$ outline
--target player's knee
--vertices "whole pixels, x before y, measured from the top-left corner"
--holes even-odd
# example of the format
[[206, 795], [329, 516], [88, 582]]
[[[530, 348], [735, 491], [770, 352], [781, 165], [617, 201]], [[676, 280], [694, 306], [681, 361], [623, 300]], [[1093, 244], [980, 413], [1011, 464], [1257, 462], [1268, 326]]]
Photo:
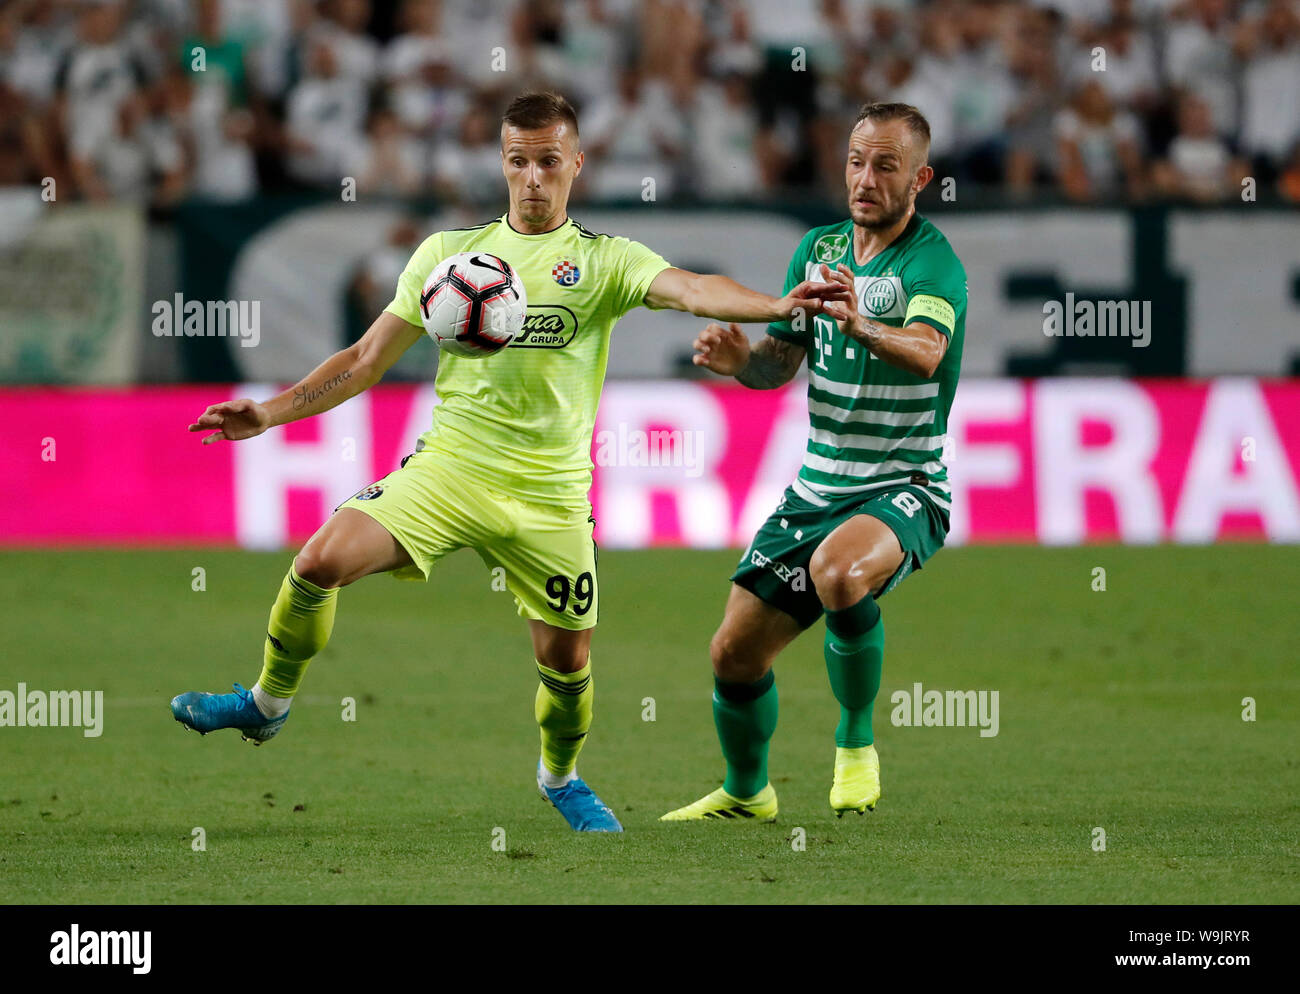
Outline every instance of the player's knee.
[[299, 552], [294, 561], [294, 571], [302, 579], [322, 588], [329, 589], [344, 585], [344, 571], [337, 558], [329, 555], [327, 551], [310, 543]]
[[713, 637], [710, 644], [710, 654], [715, 675], [721, 680], [739, 683], [749, 683], [761, 678], [766, 669], [765, 659], [758, 654], [746, 651], [739, 641], [721, 629]]
[[559, 673], [574, 673], [586, 666], [590, 657], [590, 631], [571, 631], [546, 625], [531, 624], [534, 656], [542, 666]]
[[554, 643], [540, 648], [537, 654], [538, 661], [547, 668], [559, 673], [574, 673], [580, 670], [587, 664], [589, 657], [588, 647], [576, 645], [567, 645]]
[[875, 570], [871, 560], [852, 562], [819, 548], [810, 561], [809, 572], [820, 601], [828, 609], [839, 610], [850, 606], [869, 594], [873, 588]]

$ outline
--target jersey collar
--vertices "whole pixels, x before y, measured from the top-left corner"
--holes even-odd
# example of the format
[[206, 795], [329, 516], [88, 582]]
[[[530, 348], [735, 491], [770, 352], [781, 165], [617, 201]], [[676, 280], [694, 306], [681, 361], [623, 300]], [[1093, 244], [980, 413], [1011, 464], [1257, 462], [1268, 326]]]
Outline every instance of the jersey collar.
[[513, 228], [509, 221], [509, 216], [508, 212], [501, 216], [500, 220], [507, 228], [512, 233], [517, 236], [527, 238], [536, 238], [545, 236], [562, 230], [573, 223], [572, 216], [567, 216], [564, 222], [557, 226], [544, 232], [530, 233], [521, 232]]
[[921, 215], [914, 210], [903, 230], [890, 242], [864, 263], [858, 264], [853, 240], [854, 235], [852, 218], [850, 221], [850, 236], [849, 253], [855, 269], [862, 268], [869, 265], [887, 251], [900, 247], [914, 235], [921, 221]]

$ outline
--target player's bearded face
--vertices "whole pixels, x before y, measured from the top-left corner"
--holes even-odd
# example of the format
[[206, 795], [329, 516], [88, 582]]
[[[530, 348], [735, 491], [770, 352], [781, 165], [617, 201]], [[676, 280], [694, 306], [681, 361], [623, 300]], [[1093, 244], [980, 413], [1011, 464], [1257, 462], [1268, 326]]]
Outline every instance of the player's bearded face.
[[582, 167], [583, 155], [578, 146], [577, 138], [565, 121], [536, 130], [523, 130], [507, 124], [502, 130], [502, 152], [503, 170], [509, 189], [512, 211], [523, 221], [530, 225], [544, 225], [552, 219], [563, 217], [573, 182]]
[[901, 121], [877, 123], [866, 119], [855, 129], [850, 138], [846, 169], [846, 181], [849, 211], [855, 224], [866, 229], [888, 229], [907, 216], [915, 200], [918, 176], [925, 162], [915, 163], [916, 155], [910, 133]]

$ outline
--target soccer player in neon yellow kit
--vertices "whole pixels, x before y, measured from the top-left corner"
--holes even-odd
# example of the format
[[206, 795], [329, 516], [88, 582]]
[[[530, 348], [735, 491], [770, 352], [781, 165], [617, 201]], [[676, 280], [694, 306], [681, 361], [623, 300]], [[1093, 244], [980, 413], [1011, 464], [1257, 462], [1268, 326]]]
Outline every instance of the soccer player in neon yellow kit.
[[453, 253], [479, 249], [509, 261], [526, 285], [530, 323], [511, 347], [483, 360], [441, 355], [433, 424], [400, 468], [343, 503], [298, 553], [271, 610], [260, 678], [250, 692], [236, 684], [234, 694], [185, 693], [171, 701], [176, 720], [200, 732], [233, 727], [258, 744], [279, 732], [309, 662], [330, 638], [339, 589], [374, 572], [425, 580], [438, 559], [457, 548], [473, 547], [489, 567], [504, 566], [507, 583], [529, 628], [539, 681], [534, 710], [542, 734], [537, 786], [577, 831], [622, 831], [616, 817], [576, 774], [576, 760], [592, 720], [592, 688], [589, 647], [599, 610], [590, 490], [590, 440], [605, 370], [611, 329], [620, 316], [638, 305], [675, 309], [724, 321], [772, 322], [821, 311], [822, 300], [841, 293], [833, 283], [804, 281], [779, 298], [752, 291], [723, 276], [697, 274], [676, 268], [638, 242], [588, 231], [566, 214], [570, 189], [583, 164], [575, 112], [564, 98], [536, 92], [515, 98], [502, 120], [502, 162], [510, 200], [509, 213], [483, 225], [436, 233], [420, 244], [400, 278], [394, 299], [358, 343], [331, 356], [298, 384], [264, 403], [242, 399], [210, 406], [189, 431], [215, 430], [203, 442], [248, 439], [276, 426], [326, 411], [375, 384], [402, 353], [424, 335], [418, 308], [421, 285], [440, 261]]

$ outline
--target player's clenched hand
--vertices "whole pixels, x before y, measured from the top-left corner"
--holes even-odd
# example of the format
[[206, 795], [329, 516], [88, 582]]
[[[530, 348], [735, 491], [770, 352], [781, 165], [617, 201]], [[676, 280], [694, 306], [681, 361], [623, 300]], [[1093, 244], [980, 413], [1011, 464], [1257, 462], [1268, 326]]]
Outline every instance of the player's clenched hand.
[[209, 406], [187, 430], [194, 432], [217, 429], [214, 433], [203, 438], [204, 445], [220, 440], [240, 440], [254, 437], [264, 432], [270, 425], [270, 417], [263, 405], [249, 399], [241, 399]]
[[722, 375], [733, 376], [740, 372], [749, 361], [750, 349], [749, 340], [738, 324], [733, 323], [726, 327], [710, 322], [694, 342], [695, 354], [693, 358], [694, 365], [703, 366]]
[[791, 320], [800, 312], [807, 316], [811, 316], [823, 313], [827, 302], [833, 299], [843, 299], [844, 289], [841, 283], [829, 280], [825, 281], [806, 280], [800, 283], [780, 299], [781, 312], [780, 320]]
[[858, 309], [858, 298], [854, 284], [853, 272], [846, 266], [840, 263], [833, 272], [823, 263], [821, 270], [826, 279], [835, 283], [840, 290], [835, 299], [826, 301], [823, 308], [824, 313], [835, 319], [840, 330], [849, 337], [861, 340], [865, 334], [862, 322], [862, 317]]

